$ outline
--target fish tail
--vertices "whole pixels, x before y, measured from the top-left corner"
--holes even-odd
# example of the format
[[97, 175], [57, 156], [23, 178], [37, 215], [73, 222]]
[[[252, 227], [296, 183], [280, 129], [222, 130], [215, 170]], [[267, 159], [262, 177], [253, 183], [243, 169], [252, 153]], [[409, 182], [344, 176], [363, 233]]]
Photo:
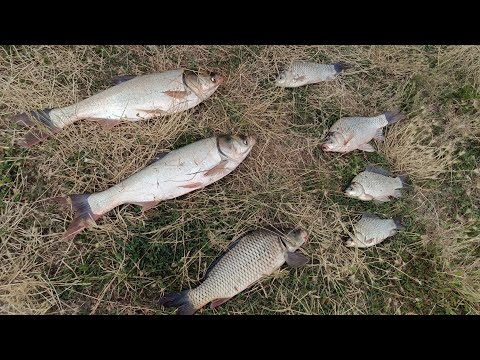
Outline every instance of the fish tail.
[[400, 218], [394, 218], [393, 220], [398, 231], [399, 230], [405, 230], [406, 228], [401, 222]]
[[394, 111], [389, 111], [384, 113], [383, 115], [384, 115], [389, 125], [397, 122], [406, 118], [405, 114], [401, 113], [400, 110], [392, 110]]
[[95, 221], [99, 219], [103, 214], [94, 214], [89, 206], [88, 199], [91, 194], [85, 194], [76, 194], [63, 197], [58, 197], [53, 199], [54, 202], [65, 207], [73, 209], [74, 217], [73, 219], [63, 236], [62, 239], [67, 240], [73, 240], [73, 238], [85, 228], [95, 225]]
[[197, 310], [189, 300], [188, 295], [189, 290], [184, 290], [180, 292], [168, 294], [162, 297], [159, 301], [160, 305], [167, 307], [176, 307], [177, 309], [176, 315], [193, 315]]
[[18, 125], [31, 128], [36, 127], [28, 132], [23, 138], [17, 141], [17, 145], [28, 148], [43, 141], [52, 133], [58, 132], [61, 129], [54, 125], [49, 112], [53, 109], [44, 109], [42, 110], [38, 110], [17, 114], [11, 117], [12, 122]]
[[408, 179], [408, 175], [406, 174], [401, 174], [403, 175], [399, 175], [398, 177], [401, 182], [402, 187], [405, 187], [409, 185], [407, 183]]
[[342, 62], [338, 62], [334, 64], [333, 65], [335, 70], [337, 74], [349, 68], [349, 67], [346, 63]]

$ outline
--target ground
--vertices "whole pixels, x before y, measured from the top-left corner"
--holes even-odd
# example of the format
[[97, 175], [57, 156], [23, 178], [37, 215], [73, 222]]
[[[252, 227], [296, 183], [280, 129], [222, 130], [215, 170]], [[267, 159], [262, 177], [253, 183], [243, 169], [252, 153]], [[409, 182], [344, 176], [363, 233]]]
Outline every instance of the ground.
[[[299, 226], [309, 231], [311, 240], [302, 248], [311, 261], [301, 269], [284, 268], [214, 310], [202, 309], [201, 314], [478, 314], [480, 309], [480, 114], [480, 47], [476, 46], [24, 46], [3, 46], [0, 50], [0, 135], [2, 142], [0, 154], [0, 312], [14, 314], [172, 314], [174, 310], [161, 308], [157, 303], [162, 294], [196, 286], [215, 257], [244, 232], [273, 225]], [[50, 198], [69, 194], [100, 191], [119, 182], [147, 164], [156, 153], [171, 150], [207, 136], [239, 132], [255, 134], [259, 139], [250, 156], [232, 173], [211, 186], [163, 203], [142, 215], [139, 207], [132, 205], [119, 206], [71, 242], [61, 241], [61, 236], [71, 220], [71, 214], [51, 204]], [[215, 71], [228, 77], [226, 82], [209, 100], [183, 114], [121, 125], [108, 132], [93, 122], [80, 121], [31, 150], [15, 147], [13, 142], [25, 132], [8, 121], [11, 115], [28, 110], [66, 106], [109, 87], [112, 76], [160, 71], [179, 67]], [[319, 147], [330, 126], [342, 116], [371, 116], [396, 108], [406, 112], [407, 119], [388, 128], [385, 143], [375, 142], [376, 153], [324, 154]], [[410, 187], [402, 199], [380, 205], [345, 198], [340, 191], [368, 164], [379, 164], [395, 174], [408, 174]], [[281, 67], [295, 58], [329, 63], [343, 61], [350, 67], [334, 81], [292, 89], [275, 88], [272, 82]], [[400, 217], [407, 230], [370, 249], [362, 250], [343, 247], [343, 239], [352, 224], [365, 210], [386, 217]]]

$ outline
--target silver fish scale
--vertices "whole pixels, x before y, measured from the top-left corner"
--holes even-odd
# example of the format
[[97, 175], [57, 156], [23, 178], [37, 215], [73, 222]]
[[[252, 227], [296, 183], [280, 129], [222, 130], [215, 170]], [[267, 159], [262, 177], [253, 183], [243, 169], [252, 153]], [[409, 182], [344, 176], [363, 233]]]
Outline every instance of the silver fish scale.
[[335, 76], [336, 72], [333, 65], [319, 64], [311, 62], [293, 62], [291, 69], [294, 76], [305, 76], [307, 81], [325, 80], [330, 77]]
[[381, 196], [382, 195], [389, 196], [394, 194], [394, 190], [402, 187], [401, 181], [397, 178], [394, 178], [371, 172], [365, 171], [357, 175], [352, 181], [358, 183], [362, 185], [364, 189], [366, 194], [371, 195]]
[[265, 231], [258, 231], [247, 235], [240, 239], [238, 243], [221, 258], [214, 266], [203, 283], [196, 288], [189, 291], [188, 296], [190, 301], [195, 308], [199, 308], [216, 299], [231, 298], [245, 289], [263, 277], [270, 274], [280, 267], [285, 261], [285, 250], [281, 243], [278, 235]]
[[379, 129], [387, 125], [388, 123], [383, 114], [375, 117], [347, 117], [339, 119], [335, 124], [331, 127], [330, 132], [339, 132], [343, 134], [347, 134], [354, 133], [359, 131], [363, 131], [373, 129]]
[[[354, 226], [354, 231], [358, 240], [362, 241], [366, 241], [374, 239], [370, 245], [377, 244], [384, 240], [388, 237], [393, 235], [396, 231], [396, 226], [394, 220], [390, 219], [382, 219], [374, 216], [364, 215]], [[362, 240], [363, 235], [365, 237]], [[362, 236], [358, 236], [361, 234]]]

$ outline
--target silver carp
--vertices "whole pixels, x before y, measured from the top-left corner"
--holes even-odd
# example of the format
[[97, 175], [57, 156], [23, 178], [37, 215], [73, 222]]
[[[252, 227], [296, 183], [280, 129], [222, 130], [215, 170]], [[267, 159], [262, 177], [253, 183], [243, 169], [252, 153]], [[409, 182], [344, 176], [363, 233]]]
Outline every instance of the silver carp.
[[222, 136], [204, 139], [165, 154], [160, 154], [153, 163], [105, 191], [91, 194], [78, 194], [55, 198], [55, 202], [72, 208], [75, 214], [74, 218], [63, 237], [65, 239], [72, 239], [85, 228], [94, 225], [96, 220], [112, 209], [123, 204], [133, 204], [142, 206], [144, 211], [156, 206], [159, 202], [181, 196], [190, 192], [207, 186], [219, 180], [237, 168], [250, 152], [256, 141], [254, 136]]
[[194, 107], [212, 95], [220, 84], [224, 83], [224, 78], [218, 74], [196, 73], [192, 71], [181, 69], [177, 69], [158, 73], [135, 76], [120, 76], [113, 79], [116, 85], [70, 106], [58, 108], [33, 111], [12, 116], [12, 121], [23, 126], [34, 127], [24, 138], [16, 142], [19, 146], [30, 147], [44, 140], [49, 134], [56, 133], [67, 126], [79, 120], [86, 119], [99, 122], [103, 128], [109, 129], [123, 121], [136, 121], [148, 119], [157, 116], [178, 113]]

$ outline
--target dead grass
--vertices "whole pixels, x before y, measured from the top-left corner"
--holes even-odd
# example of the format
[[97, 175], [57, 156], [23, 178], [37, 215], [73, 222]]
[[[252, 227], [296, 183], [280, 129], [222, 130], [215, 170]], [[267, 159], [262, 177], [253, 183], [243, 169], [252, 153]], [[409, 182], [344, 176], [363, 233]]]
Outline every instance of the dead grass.
[[[304, 250], [312, 260], [305, 268], [293, 270], [286, 267], [218, 309], [203, 313], [260, 314], [479, 313], [478, 221], [478, 201], [465, 199], [478, 195], [478, 155], [470, 145], [479, 139], [478, 90], [480, 51], [479, 47], [369, 46], [68, 46], [21, 46], [0, 49], [0, 133], [4, 146], [0, 153], [0, 313], [166, 313], [155, 302], [163, 292], [197, 285], [213, 258], [243, 232], [273, 224], [305, 227], [312, 236]], [[47, 203], [49, 198], [63, 194], [101, 191], [142, 168], [158, 152], [170, 150], [204, 137], [231, 132], [249, 132], [258, 135], [258, 143], [247, 160], [232, 174], [209, 187], [161, 204], [143, 216], [137, 207], [129, 205], [114, 210], [70, 244], [59, 240], [71, 217]], [[79, 122], [32, 150], [14, 149], [12, 141], [23, 132], [10, 124], [7, 117], [19, 111], [68, 105], [108, 87], [112, 76], [166, 70], [177, 66], [218, 71], [229, 78], [213, 97], [196, 108], [179, 115], [116, 127], [108, 133], [92, 122]], [[321, 153], [318, 146], [330, 125], [341, 116], [376, 114], [399, 106], [409, 114], [409, 119], [390, 128], [384, 144], [378, 144], [379, 154], [350, 154], [342, 156]], [[368, 162], [376, 162], [410, 175], [412, 187], [407, 198], [377, 207], [342, 197], [341, 189]], [[407, 222], [408, 230], [375, 248], [363, 251], [344, 248], [341, 238], [354, 218], [367, 209], [385, 216], [400, 216]], [[271, 81], [281, 66], [294, 59], [349, 63], [348, 72], [332, 82], [295, 89], [274, 88]], [[467, 204], [461, 208], [445, 208], [445, 198]]]

